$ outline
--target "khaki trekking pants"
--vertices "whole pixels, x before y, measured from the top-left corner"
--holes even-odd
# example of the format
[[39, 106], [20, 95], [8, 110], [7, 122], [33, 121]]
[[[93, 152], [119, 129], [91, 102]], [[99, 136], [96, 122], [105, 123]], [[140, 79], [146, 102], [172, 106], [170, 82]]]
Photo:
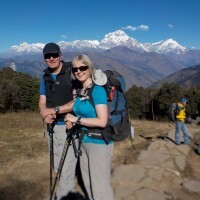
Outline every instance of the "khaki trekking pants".
[[105, 144], [82, 143], [81, 148], [82, 154], [80, 157], [80, 164], [81, 172], [84, 184], [90, 200], [114, 200], [113, 193], [110, 183], [111, 165], [113, 152], [113, 148], [114, 144], [105, 145]]

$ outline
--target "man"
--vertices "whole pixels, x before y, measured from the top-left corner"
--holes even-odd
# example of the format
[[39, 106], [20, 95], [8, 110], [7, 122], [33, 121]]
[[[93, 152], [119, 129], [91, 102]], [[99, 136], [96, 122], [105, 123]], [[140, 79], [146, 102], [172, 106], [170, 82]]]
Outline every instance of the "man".
[[[57, 44], [53, 43], [49, 43], [44, 46], [43, 51], [44, 60], [48, 66], [44, 71], [43, 79], [40, 84], [40, 92], [39, 105], [40, 113], [46, 123], [52, 125], [54, 131], [53, 136], [54, 170], [57, 171], [58, 169], [65, 141], [67, 136], [66, 131], [66, 125], [64, 121], [65, 113], [72, 111], [73, 99], [72, 91], [71, 70], [71, 63], [66, 63], [61, 60], [62, 56], [60, 48]], [[62, 169], [61, 174], [58, 185], [57, 195], [57, 199], [60, 199], [65, 196], [71, 191], [73, 190], [74, 184], [75, 169], [76, 167], [77, 159], [74, 152], [73, 145], [70, 145], [68, 149], [64, 164]]]
[[185, 123], [186, 117], [185, 109], [187, 100], [184, 98], [180, 98], [180, 100], [178, 104], [177, 103], [176, 111], [177, 115], [176, 113], [176, 125], [175, 138], [175, 142], [178, 146], [179, 145], [181, 144], [180, 140], [180, 136], [179, 135], [180, 131], [182, 131], [184, 136], [184, 144], [188, 144], [190, 143], [190, 139], [188, 133]]

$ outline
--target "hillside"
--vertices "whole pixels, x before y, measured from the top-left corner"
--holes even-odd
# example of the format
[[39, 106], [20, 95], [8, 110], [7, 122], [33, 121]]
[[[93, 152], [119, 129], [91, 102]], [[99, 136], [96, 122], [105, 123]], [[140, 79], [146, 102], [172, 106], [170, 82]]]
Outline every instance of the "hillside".
[[[133, 85], [147, 87], [154, 82], [163, 78], [187, 66], [179, 62], [164, 55], [152, 52], [140, 52], [130, 49], [126, 47], [119, 46], [102, 52], [71, 52], [63, 51], [63, 58], [65, 61], [69, 61], [76, 55], [81, 53], [85, 53], [91, 57], [96, 67], [104, 70], [109, 69], [114, 69], [118, 71], [125, 76], [127, 84], [127, 89]], [[41, 77], [43, 71], [46, 66], [42, 58], [41, 54], [38, 53], [33, 56], [25, 54], [26, 55], [17, 56], [10, 59], [4, 59], [0, 61], [0, 68], [6, 67], [10, 67], [15, 70], [21, 72], [25, 72], [37, 77]]]
[[151, 85], [153, 87], [159, 87], [164, 83], [175, 83], [179, 85], [184, 88], [189, 88], [197, 86], [200, 86], [200, 64], [197, 65], [193, 66], [192, 66], [178, 71], [164, 78], [163, 79], [156, 82]]

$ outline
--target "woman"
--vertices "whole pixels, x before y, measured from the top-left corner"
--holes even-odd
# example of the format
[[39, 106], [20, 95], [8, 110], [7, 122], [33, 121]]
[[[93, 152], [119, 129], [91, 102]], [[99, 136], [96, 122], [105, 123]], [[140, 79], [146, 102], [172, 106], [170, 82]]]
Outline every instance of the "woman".
[[[95, 106], [92, 106], [87, 97], [87, 93], [89, 89], [93, 85], [92, 76], [94, 72], [94, 68], [92, 63], [89, 57], [85, 55], [79, 55], [73, 58], [72, 65], [73, 65], [72, 70], [73, 76], [77, 79], [82, 83], [82, 88], [77, 97], [74, 104], [73, 109], [75, 116], [71, 114], [67, 114], [65, 118], [67, 127], [68, 129], [77, 124], [80, 126], [81, 132], [89, 128], [96, 127], [103, 128], [106, 126], [108, 117], [107, 100], [107, 95], [105, 90], [102, 86], [95, 85], [92, 91], [92, 95], [93, 101]], [[82, 141], [81, 147], [82, 154], [80, 157], [80, 166], [83, 180], [90, 200], [114, 200], [113, 194], [110, 183], [110, 173], [112, 157], [113, 149], [113, 140], [107, 145], [103, 139], [96, 139], [92, 138], [85, 134]]]

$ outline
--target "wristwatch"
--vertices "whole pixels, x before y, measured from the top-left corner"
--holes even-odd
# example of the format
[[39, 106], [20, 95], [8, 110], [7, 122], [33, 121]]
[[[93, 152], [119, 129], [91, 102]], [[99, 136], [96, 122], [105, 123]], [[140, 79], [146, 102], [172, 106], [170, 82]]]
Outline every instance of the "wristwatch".
[[58, 108], [60, 107], [56, 106], [55, 105], [54, 110], [56, 113], [57, 114], [58, 114], [60, 109]]
[[78, 117], [77, 122], [76, 120], [76, 124], [81, 125], [81, 120], [80, 122], [81, 118], [82, 117]]

